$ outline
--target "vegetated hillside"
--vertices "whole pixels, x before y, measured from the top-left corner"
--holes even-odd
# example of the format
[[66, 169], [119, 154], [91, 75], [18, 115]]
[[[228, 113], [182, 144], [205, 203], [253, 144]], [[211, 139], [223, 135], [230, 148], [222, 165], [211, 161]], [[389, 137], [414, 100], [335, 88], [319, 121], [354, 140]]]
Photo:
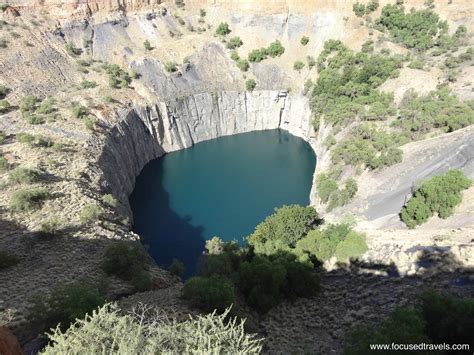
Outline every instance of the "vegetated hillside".
[[[0, 6], [0, 130], [2, 191], [0, 195], [1, 219], [0, 258], [3, 307], [15, 310], [11, 325], [23, 342], [62, 319], [65, 325], [105, 301], [149, 289], [164, 289], [143, 294], [144, 301], [163, 300], [162, 307], [180, 311], [185, 309], [179, 296], [178, 278], [152, 264], [139, 244], [115, 243], [114, 239], [136, 240], [127, 211], [101, 177], [96, 154], [101, 145], [115, 138], [111, 127], [131, 109], [197, 93], [230, 90], [288, 90], [292, 96], [306, 95], [312, 111], [313, 137], [323, 147], [316, 184], [319, 200], [318, 211], [327, 221], [346, 222], [338, 227], [306, 231], [290, 242], [264, 235], [255, 246], [257, 253], [290, 252], [290, 257], [260, 256], [233, 251], [215, 260], [242, 258], [225, 270], [230, 281], [200, 279], [187, 288], [189, 303], [204, 306], [223, 298], [227, 307], [230, 290], [238, 290], [239, 311], [246, 312], [256, 329], [265, 328], [268, 348], [282, 352], [291, 349], [287, 329], [301, 335], [300, 324], [314, 324], [318, 335], [310, 346], [326, 351], [342, 350], [347, 325], [354, 319], [378, 319], [406, 301], [404, 284], [382, 288], [387, 279], [372, 280], [361, 276], [347, 283], [343, 273], [321, 277], [322, 293], [287, 286], [300, 283], [299, 275], [312, 281], [317, 260], [329, 268], [351, 256], [397, 264], [400, 272], [417, 273], [424, 270], [418, 261], [421, 252], [436, 243], [448, 249], [461, 262], [448, 271], [473, 262], [469, 234], [472, 229], [472, 187], [463, 193], [463, 201], [446, 221], [431, 220], [414, 231], [406, 231], [398, 216], [413, 184], [453, 168], [461, 168], [472, 178], [473, 61], [472, 52], [473, 8], [469, 1], [438, 2], [406, 1], [403, 8], [394, 1], [313, 1], [186, 1], [112, 3], [108, 2], [8, 1]], [[451, 289], [453, 275], [442, 274], [431, 279], [410, 278], [409, 289], [436, 282]], [[339, 294], [346, 291], [367, 309], [351, 314]], [[258, 296], [260, 284], [269, 278], [274, 281], [263, 298]], [[335, 322], [332, 309], [319, 309], [326, 302], [346, 315]], [[356, 219], [356, 228], [370, 233], [367, 245], [360, 233], [347, 229]], [[264, 311], [277, 307], [266, 316], [257, 316], [248, 306]], [[224, 293], [213, 293], [216, 284], [226, 286]], [[32, 288], [41, 292], [37, 299], [29, 298]], [[395, 286], [400, 299], [389, 298]], [[53, 313], [44, 312], [53, 305], [61, 305]], [[367, 286], [368, 293], [361, 292], [359, 282]], [[284, 300], [297, 298], [293, 307]], [[179, 263], [170, 270], [179, 275]], [[294, 258], [313, 265], [299, 265]], [[366, 303], [375, 296], [377, 302]]]

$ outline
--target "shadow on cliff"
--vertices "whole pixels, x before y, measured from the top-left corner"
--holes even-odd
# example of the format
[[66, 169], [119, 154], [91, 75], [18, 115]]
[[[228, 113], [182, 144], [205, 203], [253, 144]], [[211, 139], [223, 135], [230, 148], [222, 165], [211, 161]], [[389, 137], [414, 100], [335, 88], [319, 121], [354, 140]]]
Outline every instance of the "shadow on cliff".
[[184, 263], [187, 268], [182, 278], [186, 279], [196, 273], [198, 261], [205, 247], [205, 239], [203, 235], [204, 227], [191, 225], [190, 216], [180, 216], [173, 209], [170, 203], [170, 197], [163, 185], [163, 165], [152, 162], [143, 169], [136, 182], [135, 189], [130, 198], [130, 202], [134, 216], [134, 222], [133, 231], [140, 235], [142, 241], [149, 253], [159, 265], [166, 268], [176, 259]]

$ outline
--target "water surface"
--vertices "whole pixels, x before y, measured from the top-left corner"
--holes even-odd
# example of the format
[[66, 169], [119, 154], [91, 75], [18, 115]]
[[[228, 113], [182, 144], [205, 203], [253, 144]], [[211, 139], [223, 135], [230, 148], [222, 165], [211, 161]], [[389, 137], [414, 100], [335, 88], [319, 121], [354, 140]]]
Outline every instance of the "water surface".
[[134, 217], [134, 231], [141, 235], [151, 254], [158, 264], [165, 266], [169, 265], [174, 257], [182, 261], [187, 265], [187, 277], [195, 272], [197, 261], [204, 248], [205, 241], [217, 235], [226, 241], [236, 240], [244, 244], [244, 237], [250, 234], [258, 223], [273, 212], [274, 208], [287, 204], [308, 204], [316, 158], [310, 146], [303, 140], [280, 130], [270, 130], [223, 137], [197, 144], [188, 149], [170, 153], [149, 163], [143, 170], [137, 179], [135, 189], [130, 199]]

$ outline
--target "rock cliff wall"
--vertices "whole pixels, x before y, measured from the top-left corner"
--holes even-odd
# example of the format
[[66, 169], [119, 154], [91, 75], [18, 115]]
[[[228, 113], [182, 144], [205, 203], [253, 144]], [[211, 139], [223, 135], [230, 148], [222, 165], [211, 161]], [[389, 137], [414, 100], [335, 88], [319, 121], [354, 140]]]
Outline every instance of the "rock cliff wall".
[[[311, 145], [317, 155], [325, 159], [319, 137], [315, 135], [311, 125], [311, 114], [306, 97], [298, 96], [290, 96], [285, 92], [271, 91], [239, 92], [228, 91], [219, 93], [202, 93], [166, 102], [160, 102], [150, 107], [137, 107], [119, 114], [119, 121], [109, 129], [109, 133], [99, 146], [97, 165], [101, 170], [101, 186], [114, 194], [126, 208], [128, 215], [132, 216], [128, 201], [129, 196], [133, 190], [136, 177], [148, 162], [166, 153], [190, 147], [196, 143], [223, 136], [261, 130], [281, 128], [296, 136], [303, 138]], [[315, 201], [313, 188], [310, 200]]]

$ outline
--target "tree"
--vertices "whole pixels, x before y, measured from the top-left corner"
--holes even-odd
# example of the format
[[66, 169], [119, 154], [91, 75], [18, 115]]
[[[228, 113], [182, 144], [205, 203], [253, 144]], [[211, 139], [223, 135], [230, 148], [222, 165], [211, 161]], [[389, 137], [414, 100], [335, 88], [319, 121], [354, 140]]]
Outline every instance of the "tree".
[[279, 40], [276, 40], [270, 44], [266, 51], [266, 53], [272, 57], [275, 57], [280, 56], [285, 52], [285, 48], [284, 48]]
[[305, 36], [303, 36], [300, 41], [300, 43], [304, 46], [306, 46], [309, 42], [310, 38], [309, 40], [309, 37]]
[[254, 232], [247, 238], [248, 244], [255, 248], [255, 253], [272, 254], [280, 249], [284, 249], [290, 246], [294, 246], [298, 240], [302, 238], [319, 223], [319, 215], [313, 207], [304, 207], [296, 205], [290, 205], [275, 209], [275, 213], [269, 216], [261, 223], [256, 227]]
[[152, 47], [149, 41], [147, 40], [145, 40], [143, 44], [145, 49], [149, 51], [153, 48]]

